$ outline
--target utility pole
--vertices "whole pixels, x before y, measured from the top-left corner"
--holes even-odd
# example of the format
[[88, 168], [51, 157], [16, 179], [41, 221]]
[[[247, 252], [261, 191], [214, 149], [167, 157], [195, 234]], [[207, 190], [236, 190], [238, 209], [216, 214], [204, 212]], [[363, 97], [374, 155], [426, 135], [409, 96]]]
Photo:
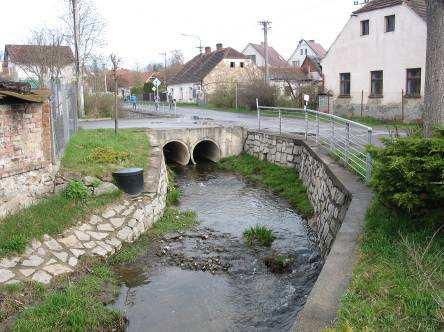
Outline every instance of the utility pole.
[[262, 27], [264, 34], [264, 38], [265, 58], [265, 81], [268, 82], [269, 78], [269, 61], [268, 42], [268, 32], [271, 28], [271, 22], [266, 20], [262, 20], [264, 21], [260, 21], [259, 23]]
[[110, 58], [112, 65], [112, 70], [114, 82], [114, 90], [115, 88], [114, 95], [114, 110], [115, 134], [117, 134], [118, 126], [118, 114], [117, 101], [118, 83], [117, 85], [118, 76], [117, 72], [119, 63], [120, 61], [116, 55], [111, 53]]
[[76, 109], [74, 113], [74, 128], [76, 132], [78, 129], [78, 121], [79, 113], [81, 105], [80, 97], [81, 90], [80, 83], [81, 85], [80, 78], [80, 62], [79, 57], [78, 40], [79, 36], [78, 35], [79, 31], [78, 26], [78, 0], [71, 0], [73, 20], [73, 30], [75, 58], [76, 80]]

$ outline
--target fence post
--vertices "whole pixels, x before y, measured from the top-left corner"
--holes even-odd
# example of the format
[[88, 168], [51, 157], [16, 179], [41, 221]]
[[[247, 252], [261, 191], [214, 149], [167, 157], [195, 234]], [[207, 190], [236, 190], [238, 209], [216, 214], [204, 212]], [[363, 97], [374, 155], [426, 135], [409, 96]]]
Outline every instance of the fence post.
[[261, 128], [260, 113], [259, 102], [257, 97], [256, 100], [257, 112], [258, 126], [259, 131]]
[[279, 111], [279, 133], [282, 134], [282, 112], [280, 108]]
[[316, 127], [316, 144], [319, 144], [319, 126], [320, 124], [319, 115], [320, 114], [316, 113], [316, 124], [317, 122]]
[[[366, 164], [366, 181], [367, 183], [370, 182], [371, 178], [372, 166], [372, 159], [370, 153], [367, 153]], [[372, 128], [368, 129], [368, 144], [371, 145], [372, 143]]]
[[350, 123], [348, 122], [346, 122], [346, 137], [345, 156], [345, 162], [348, 166], [349, 157], [350, 139]]
[[330, 117], [330, 132], [331, 130], [330, 137], [330, 150], [333, 154], [334, 150], [334, 121], [333, 117]]
[[305, 125], [305, 140], [309, 139], [308, 138], [308, 114], [307, 109], [305, 104], [304, 109]]

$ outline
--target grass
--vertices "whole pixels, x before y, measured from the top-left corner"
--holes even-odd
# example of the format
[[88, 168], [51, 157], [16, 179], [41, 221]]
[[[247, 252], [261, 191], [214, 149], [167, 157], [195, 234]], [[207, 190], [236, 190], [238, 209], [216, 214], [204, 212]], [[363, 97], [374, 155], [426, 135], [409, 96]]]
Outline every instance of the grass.
[[383, 206], [379, 201], [375, 201], [367, 212], [365, 230], [362, 240], [359, 261], [355, 269], [353, 278], [348, 290], [343, 297], [337, 329], [342, 330], [353, 330], [416, 331], [435, 331], [442, 330], [444, 322], [444, 241], [441, 228], [440, 233], [431, 227], [420, 227], [418, 221], [411, 220], [409, 217], [397, 215]]
[[243, 236], [246, 242], [249, 246], [253, 246], [255, 243], [259, 243], [261, 245], [266, 247], [270, 247], [272, 243], [275, 239], [275, 237], [273, 234], [272, 230], [264, 226], [256, 225], [245, 230], [243, 234]]
[[89, 197], [84, 200], [73, 200], [66, 197], [63, 193], [40, 200], [39, 202], [15, 214], [5, 217], [0, 224], [0, 258], [14, 254], [19, 254], [23, 252], [34, 237], [40, 241], [44, 234], [54, 235], [59, 234], [68, 227], [72, 226], [79, 220], [85, 219], [92, 212], [108, 204], [117, 200], [121, 195], [120, 191], [115, 193], [102, 195], [97, 197]]
[[297, 211], [301, 215], [308, 218], [313, 215], [313, 208], [308, 198], [306, 190], [298, 176], [295, 170], [275, 165], [267, 161], [262, 161], [246, 154], [238, 156], [226, 158], [218, 164], [223, 169], [237, 172], [243, 175], [246, 179], [262, 185], [276, 193], [286, 198]]
[[149, 143], [148, 138], [145, 132], [125, 129], [119, 130], [116, 136], [113, 129], [98, 129], [96, 130], [81, 130], [71, 138], [70, 142], [67, 147], [61, 165], [62, 171], [78, 172], [84, 175], [96, 176], [100, 178], [109, 177], [111, 172], [120, 168], [131, 167], [147, 167], [149, 151]]

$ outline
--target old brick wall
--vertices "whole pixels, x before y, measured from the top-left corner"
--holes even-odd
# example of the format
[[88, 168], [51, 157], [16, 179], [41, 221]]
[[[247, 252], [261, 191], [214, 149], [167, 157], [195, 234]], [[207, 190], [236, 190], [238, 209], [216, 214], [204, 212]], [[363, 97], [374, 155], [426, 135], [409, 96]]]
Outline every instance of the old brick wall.
[[25, 103], [0, 105], [0, 217], [30, 203], [36, 198], [46, 193], [52, 189], [53, 170], [51, 130], [51, 109], [48, 102], [42, 103]]

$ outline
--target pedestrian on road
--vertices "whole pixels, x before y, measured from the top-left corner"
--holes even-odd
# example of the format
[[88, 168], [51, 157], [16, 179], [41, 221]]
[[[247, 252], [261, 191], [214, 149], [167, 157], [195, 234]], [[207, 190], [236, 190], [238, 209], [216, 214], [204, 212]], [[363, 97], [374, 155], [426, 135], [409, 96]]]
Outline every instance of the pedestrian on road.
[[160, 99], [158, 95], [156, 95], [155, 98], [155, 110], [158, 111], [159, 111], [159, 99]]
[[133, 110], [136, 111], [137, 107], [137, 97], [135, 95], [131, 95], [130, 99], [132, 104]]

